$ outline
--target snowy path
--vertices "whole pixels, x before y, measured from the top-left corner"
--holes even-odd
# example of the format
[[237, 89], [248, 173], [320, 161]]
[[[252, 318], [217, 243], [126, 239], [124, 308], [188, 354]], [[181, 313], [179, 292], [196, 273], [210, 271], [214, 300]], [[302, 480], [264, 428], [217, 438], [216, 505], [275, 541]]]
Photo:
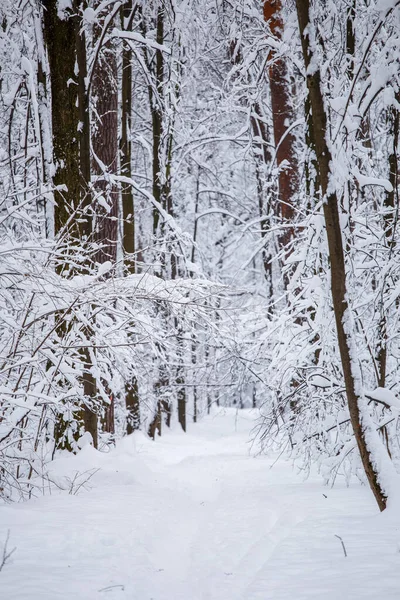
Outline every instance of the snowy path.
[[[141, 436], [127, 439], [113, 452], [107, 455], [85, 448], [78, 457], [59, 460], [55, 465], [57, 476], [96, 467], [100, 469], [90, 481], [91, 489], [75, 495], [56, 494], [44, 496], [23, 504], [0, 507], [0, 544], [10, 529], [10, 546], [18, 547], [11, 561], [0, 573], [0, 600], [303, 600], [400, 600], [400, 531], [391, 516], [378, 514], [369, 491], [356, 484], [349, 489], [339, 484], [334, 490], [324, 488], [318, 478], [303, 482], [288, 462], [280, 461], [270, 470], [273, 458], [248, 456], [248, 436], [254, 420], [250, 412], [229, 410], [215, 415], [190, 428], [190, 433], [172, 432], [154, 443]], [[348, 555], [345, 559], [340, 541], [335, 535], [342, 536]]]

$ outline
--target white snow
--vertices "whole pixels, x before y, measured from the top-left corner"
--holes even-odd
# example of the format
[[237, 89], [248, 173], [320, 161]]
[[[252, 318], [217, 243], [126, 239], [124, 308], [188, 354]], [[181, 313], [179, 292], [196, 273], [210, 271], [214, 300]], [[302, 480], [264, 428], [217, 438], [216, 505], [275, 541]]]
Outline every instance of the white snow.
[[390, 390], [386, 388], [378, 387], [374, 390], [364, 392], [368, 399], [369, 398], [385, 404], [391, 408], [400, 411], [400, 402], [396, 395]]
[[[400, 593], [400, 540], [399, 521], [393, 512], [379, 514], [370, 490], [355, 483], [349, 488], [339, 481], [333, 489], [324, 487], [316, 475], [304, 482], [289, 462], [273, 457], [251, 457], [249, 439], [256, 412], [221, 408], [195, 425], [191, 424], [187, 434], [175, 429], [153, 443], [142, 434], [126, 437], [111, 453], [100, 453], [86, 445], [76, 457], [64, 456], [53, 463], [50, 477], [66, 488], [71, 485], [76, 472], [75, 489], [93, 472], [93, 477], [75, 495], [57, 491], [22, 504], [0, 506], [0, 546], [10, 529], [9, 549], [16, 546], [16, 551], [0, 573], [0, 598], [6, 600], [210, 600], [398, 600]], [[348, 557], [344, 556], [341, 540], [337, 536], [342, 538]]]

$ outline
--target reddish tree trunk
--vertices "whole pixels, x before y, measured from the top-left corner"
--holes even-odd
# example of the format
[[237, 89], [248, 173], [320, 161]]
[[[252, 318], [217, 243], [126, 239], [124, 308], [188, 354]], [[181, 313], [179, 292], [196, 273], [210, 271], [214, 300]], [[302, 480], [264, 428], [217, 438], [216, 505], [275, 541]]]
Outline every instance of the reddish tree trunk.
[[[293, 109], [290, 100], [290, 95], [287, 77], [287, 69], [285, 59], [280, 57], [276, 57], [272, 50], [269, 57], [273, 61], [269, 69], [269, 78], [274, 135], [276, 151], [276, 162], [279, 169], [278, 185], [279, 189], [279, 213], [284, 224], [292, 223], [294, 214], [294, 196], [297, 192], [299, 179], [295, 151], [295, 138], [292, 131], [288, 132], [294, 121]], [[280, 0], [266, 0], [264, 4], [264, 20], [269, 23], [271, 33], [280, 40], [283, 32], [283, 22], [281, 14], [282, 5]], [[286, 246], [293, 237], [293, 230], [289, 227], [284, 229], [279, 239], [281, 246]]]

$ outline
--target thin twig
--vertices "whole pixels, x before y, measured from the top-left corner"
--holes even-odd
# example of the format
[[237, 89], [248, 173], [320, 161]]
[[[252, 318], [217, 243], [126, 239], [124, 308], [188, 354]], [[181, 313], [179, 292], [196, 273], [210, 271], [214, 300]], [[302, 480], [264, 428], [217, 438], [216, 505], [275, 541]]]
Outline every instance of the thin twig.
[[344, 542], [343, 543], [343, 539], [340, 536], [335, 534], [335, 538], [336, 536], [340, 541], [343, 549], [344, 555], [346, 557], [347, 557], [347, 553]]
[[0, 571], [1, 571], [17, 548], [15, 546], [11, 551], [7, 551], [7, 548], [9, 540], [10, 534], [10, 530], [8, 530], [7, 533], [6, 539], [3, 550], [2, 559], [0, 565]]

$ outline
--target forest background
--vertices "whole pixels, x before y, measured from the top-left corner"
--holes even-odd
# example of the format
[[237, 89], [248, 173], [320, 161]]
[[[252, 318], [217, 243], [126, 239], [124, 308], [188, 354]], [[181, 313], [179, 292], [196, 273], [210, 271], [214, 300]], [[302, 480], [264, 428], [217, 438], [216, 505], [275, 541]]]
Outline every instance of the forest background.
[[306, 472], [317, 462], [325, 481], [333, 482], [339, 473], [368, 482], [381, 511], [398, 495], [399, 317], [398, 189], [400, 1], [390, 0], [287, 1], [271, 0], [150, 0], [146, 1], [4, 0], [0, 7], [0, 173], [0, 337], [0, 493], [6, 502], [40, 494], [52, 459], [61, 451], [77, 452], [86, 442], [101, 450], [140, 428], [154, 438], [177, 419], [184, 431], [189, 419], [195, 422], [214, 405], [260, 408], [261, 418], [255, 434], [263, 450], [274, 447], [298, 460]]

